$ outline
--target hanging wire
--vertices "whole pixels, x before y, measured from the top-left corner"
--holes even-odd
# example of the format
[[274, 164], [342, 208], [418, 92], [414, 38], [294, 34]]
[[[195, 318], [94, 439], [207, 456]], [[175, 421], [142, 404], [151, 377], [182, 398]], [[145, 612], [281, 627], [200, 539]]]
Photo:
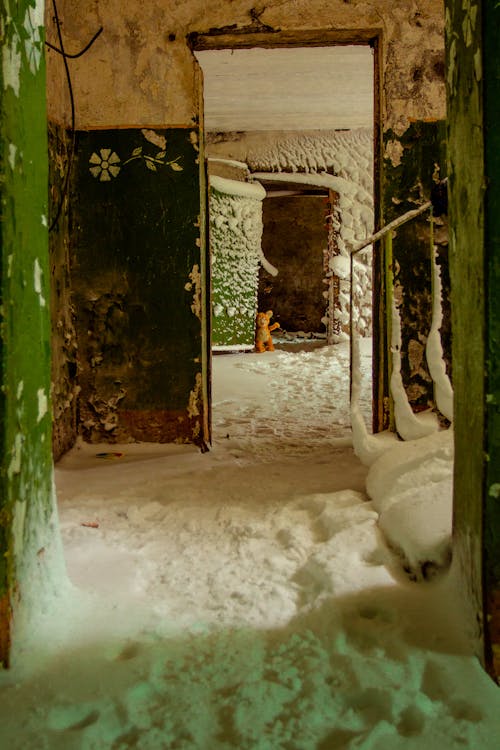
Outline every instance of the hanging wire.
[[59, 44], [59, 48], [47, 42], [45, 44], [62, 56], [63, 60], [70, 99], [71, 115], [71, 132], [72, 136], [71, 140], [65, 174], [62, 187], [60, 199], [55, 216], [49, 227], [49, 232], [53, 231], [57, 224], [61, 215], [64, 203], [68, 194], [70, 177], [76, 149], [75, 114], [75, 105], [73, 89], [70, 72], [67, 60], [76, 58], [82, 56], [92, 45], [101, 33], [104, 28], [100, 28], [85, 47], [79, 53], [71, 55], [65, 52], [64, 45], [56, 0], [52, 0]]

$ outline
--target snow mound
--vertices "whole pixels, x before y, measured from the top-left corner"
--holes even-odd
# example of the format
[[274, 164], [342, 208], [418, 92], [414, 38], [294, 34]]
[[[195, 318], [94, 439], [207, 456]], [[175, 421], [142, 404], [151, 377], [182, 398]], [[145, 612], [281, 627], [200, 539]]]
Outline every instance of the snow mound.
[[453, 449], [453, 433], [451, 429], [433, 435], [425, 439], [400, 443], [389, 449], [371, 465], [367, 478], [367, 492], [372, 499], [374, 508], [380, 513], [379, 525], [392, 548], [398, 551], [403, 558], [405, 568], [413, 579], [428, 579], [449, 566], [451, 558]]

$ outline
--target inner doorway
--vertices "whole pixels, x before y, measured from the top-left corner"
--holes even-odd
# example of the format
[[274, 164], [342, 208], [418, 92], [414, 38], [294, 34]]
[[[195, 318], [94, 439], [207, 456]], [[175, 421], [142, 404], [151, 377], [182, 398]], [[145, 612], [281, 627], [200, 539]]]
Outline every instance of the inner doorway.
[[[301, 344], [305, 338], [331, 343], [349, 342], [351, 327], [351, 288], [349, 250], [355, 242], [364, 239], [374, 228], [374, 188], [373, 167], [377, 149], [374, 145], [377, 103], [374, 95], [376, 76], [376, 53], [368, 43], [321, 46], [276, 46], [276, 40], [269, 40], [269, 46], [252, 47], [250, 41], [235, 37], [230, 41], [207, 37], [197, 39], [195, 55], [203, 71], [204, 85], [204, 117], [209, 177], [252, 181], [264, 186], [267, 195], [263, 203], [263, 233], [260, 245], [263, 258], [279, 274], [270, 273], [265, 262], [258, 263], [255, 272], [255, 308], [274, 309], [275, 318], [282, 326], [275, 336], [280, 347], [283, 329]], [[372, 298], [372, 260], [370, 251], [357, 261], [352, 287], [355, 334], [367, 339], [371, 337]], [[283, 227], [290, 226], [293, 234], [296, 216], [312, 195], [324, 201], [324, 209], [305, 230], [307, 248], [301, 247], [302, 259], [283, 235]], [[316, 252], [313, 237], [323, 232], [324, 242], [317, 264], [318, 273], [314, 281], [318, 309], [308, 316], [299, 309], [292, 323], [289, 314], [298, 285], [306, 288]], [[287, 196], [279, 229], [270, 218], [270, 206]], [[252, 350], [252, 340], [233, 342], [234, 349]], [[282, 322], [281, 303], [275, 304], [275, 289], [282, 297], [287, 320]], [[221, 315], [223, 306], [218, 298], [214, 316]], [[229, 302], [228, 308], [234, 317], [239, 305]], [[286, 248], [276, 254], [278, 245]], [[239, 293], [236, 285], [234, 293], [236, 299]], [[214, 275], [212, 285], [219, 283]]]

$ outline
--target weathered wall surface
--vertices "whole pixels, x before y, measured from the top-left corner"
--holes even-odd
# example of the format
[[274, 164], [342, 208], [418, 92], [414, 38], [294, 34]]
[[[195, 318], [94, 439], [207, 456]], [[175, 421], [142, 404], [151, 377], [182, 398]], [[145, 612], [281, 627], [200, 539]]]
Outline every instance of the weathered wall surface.
[[0, 192], [2, 215], [0, 226], [1, 269], [0, 282], [0, 666], [9, 662], [12, 613], [16, 627], [21, 627], [24, 613], [35, 617], [49, 577], [48, 572], [53, 552], [51, 541], [55, 506], [52, 479], [50, 400], [50, 355], [49, 276], [47, 222], [47, 129], [45, 103], [45, 70], [43, 54], [43, 2], [19, 0], [20, 2], [0, 5], [3, 63], [0, 72]]
[[264, 200], [263, 209], [264, 231], [262, 240], [263, 252], [268, 261], [278, 269], [278, 275], [274, 277], [262, 269], [259, 282], [259, 310], [264, 310], [273, 309], [273, 320], [279, 322], [282, 328], [288, 331], [325, 332], [324, 319], [327, 304], [323, 294], [326, 288], [323, 282], [324, 251], [327, 245], [327, 231], [325, 227], [326, 199], [321, 197], [298, 197], [276, 198], [270, 197]]
[[455, 561], [463, 581], [464, 607], [469, 616], [470, 629], [477, 638], [478, 652], [483, 657], [483, 644], [486, 643], [486, 663], [493, 677], [500, 679], [500, 516], [498, 497], [500, 493], [500, 395], [499, 358], [500, 320], [498, 310], [498, 296], [500, 285], [500, 138], [497, 127], [500, 101], [498, 42], [500, 31], [500, 9], [496, 3], [458, 2], [447, 0], [447, 36], [448, 58], [450, 223], [453, 228], [450, 238], [450, 266], [454, 300], [460, 301], [453, 306], [454, 341], [453, 348], [455, 403], [455, 448], [454, 507]]
[[50, 304], [52, 329], [51, 342], [52, 363], [51, 388], [53, 422], [52, 437], [54, 460], [56, 460], [75, 443], [77, 432], [77, 400], [78, 394], [77, 371], [77, 348], [71, 285], [71, 274], [69, 256], [69, 197], [65, 189], [66, 175], [71, 139], [67, 129], [49, 121], [48, 135], [49, 157], [49, 254], [51, 287]]
[[196, 131], [180, 128], [157, 131], [134, 129], [79, 132], [73, 207], [72, 269], [78, 341], [81, 428], [85, 438], [91, 442], [141, 440], [164, 442], [175, 440], [203, 441], [201, 393], [201, 336], [199, 298], [200, 277], [198, 152]]
[[[208, 4], [202, 0], [166, 4], [158, 0], [144, 0], [140, 3], [123, 3], [118, 0], [95, 0], [90, 4], [81, 0], [59, 0], [65, 44], [69, 52], [79, 51], [102, 25], [103, 33], [84, 57], [69, 62], [74, 76], [79, 128], [141, 124], [171, 126], [188, 123], [196, 116], [198, 103], [193, 59], [186, 43], [187, 34], [224, 28], [229, 31], [295, 31], [320, 29], [333, 30], [372, 29], [383, 33], [383, 89], [382, 118], [384, 126], [402, 135], [411, 120], [442, 118], [444, 111], [444, 83], [443, 3], [435, 0], [413, 0], [409, 3], [398, 4], [385, 0], [344, 2], [340, 0], [301, 0], [286, 5], [280, 0], [270, 0], [258, 15], [257, 22], [253, 0], [217, 1]], [[56, 78], [60, 89], [60, 60], [50, 54], [49, 91]], [[58, 96], [50, 105], [50, 115], [59, 109]], [[55, 28], [51, 24], [48, 37], [56, 44]]]
[[[402, 147], [400, 143], [412, 122], [442, 119], [445, 111], [444, 80], [443, 5], [435, 0], [414, 0], [410, 3], [398, 4], [384, 0], [344, 2], [340, 0], [300, 0], [290, 4], [271, 0], [263, 9], [255, 9], [252, 1], [238, 0], [230, 3], [221, 0], [208, 4], [202, 0], [166, 4], [157, 0], [123, 4], [115, 0], [95, 0], [90, 4], [81, 0], [59, 0], [65, 48], [72, 53], [80, 51], [101, 26], [103, 31], [89, 50], [82, 56], [69, 61], [74, 87], [77, 129], [93, 131], [128, 128], [196, 128], [200, 120], [200, 82], [190, 44], [200, 43], [200, 34], [227, 34], [225, 43], [241, 44], [242, 34], [263, 44], [302, 43], [305, 35], [319, 44], [327, 31], [333, 37], [351, 41], [379, 37], [380, 77], [376, 83], [380, 96], [381, 132], [391, 132], [390, 151], [386, 156], [392, 161]], [[67, 94], [62, 95], [64, 80], [61, 57], [51, 51], [48, 68], [49, 114], [54, 120], [68, 122]], [[49, 12], [49, 39], [57, 45], [56, 30]], [[192, 354], [203, 337], [196, 333], [187, 348]], [[382, 202], [377, 220], [383, 223], [390, 208]], [[193, 189], [188, 176], [179, 179], [179, 189]], [[178, 366], [193, 375], [192, 361], [178, 361]], [[190, 331], [190, 316], [178, 320], [179, 328]], [[395, 188], [391, 195], [391, 204], [406, 197]], [[382, 404], [383, 387], [376, 397]], [[195, 383], [184, 398], [187, 402]], [[92, 217], [89, 213], [85, 220], [91, 223]], [[126, 215], [124, 223], [133, 220]]]
[[[410, 403], [415, 407], [433, 406], [433, 388], [425, 357], [425, 347], [432, 320], [431, 243], [429, 212], [397, 229], [393, 242], [393, 266], [395, 290], [402, 323], [401, 372]], [[386, 131], [384, 139], [386, 151], [391, 156], [385, 160], [382, 180], [382, 199], [386, 222], [394, 219], [428, 201], [434, 184], [446, 176], [446, 144], [445, 121], [412, 123], [402, 137], [397, 137], [393, 130]], [[451, 374], [450, 346], [451, 342], [446, 226], [440, 221], [434, 239], [439, 241], [440, 254], [444, 291], [442, 338], [447, 357], [448, 373]]]
[[[333, 242], [325, 266], [325, 275], [332, 272], [332, 287], [329, 291], [330, 303], [327, 308], [334, 310], [331, 323], [327, 323], [330, 341], [338, 341], [349, 335], [350, 317], [350, 285], [349, 252], [352, 245], [372, 233], [374, 223], [373, 202], [373, 133], [369, 128], [347, 131], [265, 131], [238, 133], [207, 133], [207, 153], [216, 158], [241, 159], [256, 173], [288, 173], [292, 182], [294, 173], [310, 175], [312, 185], [316, 176], [326, 172], [347, 181], [336, 200], [329, 221]], [[359, 334], [369, 336], [371, 331], [372, 279], [372, 248], [356, 256], [354, 288], [354, 321]], [[324, 225], [324, 216], [311, 231], [315, 233]], [[320, 296], [320, 320], [324, 315], [324, 301]], [[341, 259], [333, 260], [339, 254]], [[337, 264], [335, 272], [332, 264]]]

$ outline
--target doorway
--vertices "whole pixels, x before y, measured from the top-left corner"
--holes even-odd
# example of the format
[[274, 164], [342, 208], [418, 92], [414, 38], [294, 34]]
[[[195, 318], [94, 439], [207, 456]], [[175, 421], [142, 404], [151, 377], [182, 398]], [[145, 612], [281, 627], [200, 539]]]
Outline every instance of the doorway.
[[[328, 37], [323, 44], [305, 39], [280, 44], [275, 37], [253, 47], [251, 39], [203, 36], [194, 41], [195, 56], [202, 69], [204, 81], [204, 119], [209, 178], [258, 182], [267, 191], [263, 206], [262, 260], [254, 275], [254, 311], [272, 308], [274, 318], [282, 328], [274, 335], [279, 347], [293, 341], [300, 345], [309, 340], [349, 347], [351, 326], [351, 284], [348, 249], [373, 231], [375, 222], [374, 164], [378, 151], [376, 123], [378, 116], [376, 39], [352, 39], [356, 43], [339, 45]], [[373, 263], [370, 250], [355, 264], [353, 284], [354, 334], [368, 340], [370, 358], [372, 351], [371, 332]], [[367, 423], [371, 422], [372, 379], [370, 367]], [[251, 350], [253, 342], [245, 341], [235, 348]], [[222, 315], [219, 303], [214, 315]], [[219, 281], [212, 276], [212, 289]], [[235, 303], [229, 310], [234, 315]], [[272, 271], [265, 267], [268, 260]]]

